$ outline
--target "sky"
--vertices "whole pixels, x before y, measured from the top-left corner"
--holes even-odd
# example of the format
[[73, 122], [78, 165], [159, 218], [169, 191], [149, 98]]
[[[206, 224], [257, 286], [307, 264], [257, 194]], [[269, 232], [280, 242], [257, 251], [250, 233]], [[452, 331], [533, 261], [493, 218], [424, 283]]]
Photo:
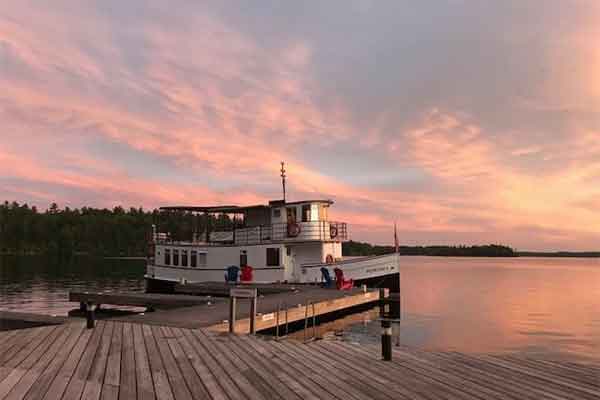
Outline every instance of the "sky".
[[300, 1], [235, 1], [5, 0], [0, 10], [0, 199], [47, 208], [52, 202], [71, 207], [254, 204], [281, 197], [280, 160], [287, 163], [288, 199], [333, 198], [332, 218], [349, 223], [352, 239], [384, 244], [392, 243], [395, 220], [402, 245], [502, 243], [521, 250], [599, 250], [600, 240], [600, 3], [596, 0], [428, 0]]

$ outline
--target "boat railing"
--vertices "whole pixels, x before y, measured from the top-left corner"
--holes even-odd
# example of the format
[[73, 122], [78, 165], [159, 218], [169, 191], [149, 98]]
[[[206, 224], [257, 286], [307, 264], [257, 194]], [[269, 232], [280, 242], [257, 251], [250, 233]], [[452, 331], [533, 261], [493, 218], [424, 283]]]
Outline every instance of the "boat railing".
[[265, 225], [237, 229], [231, 233], [232, 237], [228, 238], [235, 244], [257, 244], [276, 241], [314, 241], [347, 240], [347, 223], [328, 221], [306, 221], [287, 224], [288, 223], [280, 223], [264, 226]]
[[[234, 230], [220, 231], [214, 231], [209, 234], [209, 243], [204, 242], [205, 245], [244, 245], [268, 243], [276, 241], [292, 242], [297, 241], [328, 241], [333, 240], [340, 241], [344, 241], [348, 239], [347, 224], [342, 222], [330, 221], [304, 221], [292, 223], [280, 223], [250, 227], [238, 228]], [[174, 242], [163, 236], [158, 242], [167, 243]], [[206, 235], [198, 235], [198, 238], [204, 238]], [[191, 243], [197, 243], [197, 240], [192, 240]]]

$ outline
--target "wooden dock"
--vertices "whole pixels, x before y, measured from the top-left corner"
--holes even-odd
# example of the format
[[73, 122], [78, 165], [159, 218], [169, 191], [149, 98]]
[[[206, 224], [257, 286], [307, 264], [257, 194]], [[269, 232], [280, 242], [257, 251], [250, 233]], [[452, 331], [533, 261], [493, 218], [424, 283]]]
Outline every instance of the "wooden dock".
[[471, 355], [448, 352], [432, 352], [395, 348], [393, 362], [380, 361], [379, 346], [359, 346], [337, 341], [319, 341], [306, 344], [261, 339], [256, 337], [219, 334], [203, 330], [107, 321], [100, 321], [94, 329], [88, 330], [79, 322], [14, 331], [0, 332], [0, 400], [69, 399], [103, 400], [120, 399], [220, 399], [293, 399], [304, 400], [327, 399], [373, 399], [384, 400], [407, 399], [429, 400], [436, 399], [562, 399], [583, 400], [600, 398], [600, 365], [585, 365], [559, 361], [540, 360], [520, 355]]
[[37, 314], [9, 311], [0, 311], [0, 331], [34, 327], [57, 324], [61, 324], [67, 322], [67, 317], [59, 316], [41, 315]]
[[[307, 316], [312, 319], [313, 313], [318, 317], [337, 312], [347, 312], [357, 307], [378, 303], [379, 297], [379, 291], [370, 289], [365, 292], [359, 288], [341, 291], [334, 288], [323, 288], [312, 285], [300, 285], [291, 290], [286, 290], [258, 297], [256, 327], [258, 331], [275, 327], [279, 318], [280, 326], [284, 323], [287, 308], [287, 318], [289, 323], [302, 320]], [[156, 325], [163, 325], [182, 328], [209, 328], [216, 331], [228, 331], [229, 310], [229, 298], [213, 297], [209, 303], [166, 310], [158, 310], [151, 313], [110, 316], [111, 320]], [[249, 320], [250, 312], [249, 301], [239, 301], [238, 314], [236, 325], [236, 332], [248, 332], [250, 325]], [[276, 312], [280, 310], [278, 319]], [[167, 297], [176, 295], [161, 295]], [[155, 296], [151, 294], [146, 296]]]
[[71, 291], [69, 294], [69, 301], [79, 303], [90, 303], [96, 305], [106, 304], [128, 306], [133, 306], [155, 308], [164, 308], [166, 309], [199, 305], [205, 305], [211, 298], [205, 297], [189, 295], [165, 294], [134, 293], [108, 292]]

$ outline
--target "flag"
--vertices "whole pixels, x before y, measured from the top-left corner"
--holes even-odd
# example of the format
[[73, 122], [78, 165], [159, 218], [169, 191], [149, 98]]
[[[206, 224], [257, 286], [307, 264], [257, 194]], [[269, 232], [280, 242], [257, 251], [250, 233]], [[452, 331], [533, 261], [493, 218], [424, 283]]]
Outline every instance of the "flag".
[[395, 252], [398, 253], [399, 253], [399, 246], [397, 232], [396, 222], [394, 222], [394, 240]]

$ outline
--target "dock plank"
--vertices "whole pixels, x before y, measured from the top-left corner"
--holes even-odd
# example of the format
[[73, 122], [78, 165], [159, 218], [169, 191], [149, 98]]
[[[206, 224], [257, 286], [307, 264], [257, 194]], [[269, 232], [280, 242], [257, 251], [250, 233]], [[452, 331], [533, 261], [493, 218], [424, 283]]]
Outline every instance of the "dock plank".
[[155, 398], [154, 387], [147, 353], [141, 326], [138, 324], [133, 324], [132, 326], [134, 342], [134, 352], [136, 369], [137, 400], [151, 400]]
[[156, 398], [159, 400], [165, 399], [166, 400], [170, 400], [174, 399], [173, 394], [161, 356], [157, 346], [156, 341], [152, 332], [151, 327], [147, 325], [143, 325], [142, 328], [143, 335], [152, 375]]
[[[262, 380], [249, 365], [245, 363], [239, 358], [237, 354], [224, 346], [223, 342], [211, 335], [206, 335], [202, 330], [195, 330], [196, 336], [202, 336], [204, 340], [215, 352], [219, 352], [218, 360], [224, 369], [228, 371], [229, 376], [234, 380], [246, 395], [252, 398], [269, 398], [274, 396], [273, 389], [266, 385], [262, 384]], [[230, 339], [223, 339], [228, 345]]]
[[[277, 371], [274, 376], [287, 385], [294, 394], [294, 398], [297, 396], [308, 399], [319, 398], [330, 400], [334, 399], [331, 393], [317, 389], [315, 384], [311, 382], [307, 375], [296, 371], [293, 373], [289, 370], [293, 367], [284, 361], [281, 356], [269, 358], [269, 362], [273, 367]], [[250, 341], [258, 345], [257, 341]], [[249, 345], [246, 349], [250, 349]], [[246, 347], [242, 346], [243, 350]]]
[[[595, 400], [600, 398], [600, 363], [586, 364], [538, 358], [522, 354], [474, 354], [395, 347], [392, 361], [386, 363], [380, 359], [380, 347], [372, 344], [357, 345], [335, 340], [323, 340], [304, 344], [291, 340], [278, 341], [267, 338], [216, 333], [212, 331], [153, 325], [143, 325], [114, 321], [99, 321], [95, 329], [85, 329], [83, 323], [79, 322], [49, 327], [27, 328], [18, 335], [2, 335], [12, 340], [5, 355], [5, 364], [0, 367], [0, 400], [75, 399], [79, 400], [160, 399], [174, 400], [203, 399], [228, 400], [256, 399], [325, 400], [399, 399], [434, 400], [505, 400]], [[117, 373], [108, 371], [115, 366]]]
[[7, 396], [6, 400], [20, 400], [24, 398], [33, 385], [53, 359], [69, 337], [71, 333], [70, 329], [63, 325], [61, 329], [57, 329], [49, 335], [45, 345], [41, 346], [36, 353], [32, 353], [22, 364], [20, 368], [28, 370], [22, 378], [13, 388]]
[[193, 345], [191, 345], [182, 329], [178, 328], [171, 328], [180, 345], [188, 358], [191, 364], [210, 396], [214, 400], [227, 400], [228, 397], [219, 384], [216, 378], [211, 371], [198, 355]]
[[58, 399], [62, 398], [65, 391], [75, 371], [92, 335], [92, 331], [87, 329], [82, 332], [73, 348], [69, 354], [66, 360], [59, 369], [50, 386], [44, 395], [43, 399], [46, 400]]
[[186, 329], [182, 329], [184, 335], [195, 349], [196, 354], [200, 359], [204, 365], [206, 365], [209, 371], [211, 371], [221, 387], [231, 400], [240, 400], [246, 398], [228, 374], [208, 351], [199, 338], [194, 334], [192, 330]]
[[122, 339], [121, 365], [120, 372], [119, 399], [134, 399], [137, 395], [137, 387], [135, 365], [135, 359], [134, 340], [132, 326], [130, 323], [123, 324]]
[[[254, 369], [259, 376], [276, 392], [278, 397], [282, 399], [294, 399], [301, 400], [301, 396], [294, 392], [281, 381], [278, 377], [278, 369], [274, 368], [272, 364], [268, 362], [262, 357], [255, 352], [248, 346], [244, 346], [243, 342], [239, 341], [239, 337], [235, 335], [230, 335], [231, 344], [230, 349], [237, 354], [244, 363]], [[294, 368], [294, 365], [289, 364], [289, 368]]]
[[192, 396], [187, 384], [176, 362], [165, 337], [160, 327], [156, 326], [152, 326], [152, 332], [156, 341], [158, 349], [163, 361], [169, 382], [176, 400], [185, 400], [192, 399]]
[[70, 335], [66, 341], [62, 349], [59, 350], [48, 367], [40, 375], [35, 384], [27, 394], [25, 398], [27, 400], [38, 400], [42, 399], [50, 387], [59, 372], [59, 371], [70, 355], [75, 345], [79, 339], [83, 331], [83, 327], [82, 324], [70, 324]]
[[123, 324], [115, 321], [113, 328], [109, 351], [107, 361], [106, 372], [104, 378], [104, 384], [113, 386], [118, 388], [120, 383], [121, 354], [122, 348], [122, 340]]
[[208, 339], [201, 330], [193, 330], [192, 333], [198, 338], [200, 343], [203, 343], [205, 348], [217, 362], [225, 372], [237, 386], [243, 394], [244, 393], [248, 398], [257, 399], [264, 399], [264, 395], [258, 391], [231, 361], [229, 357], [223, 351], [219, 343], [218, 342]]
[[2, 332], [4, 335], [0, 343], [0, 358], [4, 356], [4, 353], [8, 351], [15, 343], [15, 342], [19, 340], [19, 337], [23, 335], [25, 332], [17, 330], [11, 330], [13, 331]]
[[105, 376], [105, 372], [107, 368], [107, 364], [114, 326], [113, 322], [108, 321], [104, 323], [105, 325], [97, 350], [90, 368], [90, 372], [85, 384], [82, 396], [82, 400], [97, 400], [101, 397], [102, 386]]
[[105, 324], [99, 320], [84, 351], [69, 381], [64, 393], [63, 398], [65, 400], [77, 400], [81, 398], [91, 367], [101, 339]]
[[[334, 379], [338, 384], [349, 387], [356, 386], [355, 391], [363, 398], [374, 398], [380, 400], [387, 400], [393, 397], [379, 390], [382, 386], [376, 382], [354, 371], [343, 368], [327, 359], [319, 356], [314, 356], [310, 346], [290, 346], [285, 343], [278, 343], [276, 342], [272, 344], [276, 350], [281, 351], [284, 349], [300, 364], [306, 365], [308, 369], [317, 372], [330, 379]], [[398, 398], [408, 398], [402, 394], [398, 394]]]
[[210, 396], [201, 380], [199, 378], [190, 362], [188, 357], [183, 350], [178, 340], [178, 333], [174, 332], [169, 327], [162, 327], [161, 329], [173, 356], [191, 393], [192, 397], [195, 399], [209, 399]]
[[[433, 390], [443, 390], [450, 393], [468, 398], [476, 398], [480, 394], [484, 394], [489, 398], [497, 398], [498, 394], [493, 392], [485, 391], [482, 387], [473, 388], [469, 381], [462, 377], [436, 370], [436, 374], [429, 374], [430, 371], [423, 367], [423, 363], [419, 363], [416, 367], [414, 364], [398, 363], [397, 365], [389, 364], [389, 368], [394, 368], [417, 381], [421, 381]], [[337, 356], [343, 357], [347, 359], [363, 361], [360, 364], [364, 366], [373, 373], [377, 373], [377, 371], [367, 367], [383, 363], [378, 357], [373, 355], [373, 352], [369, 353], [362, 352], [354, 347], [348, 346], [333, 341], [328, 343]]]
[[17, 337], [15, 344], [0, 359], [0, 365], [6, 366], [10, 368], [14, 368], [30, 354], [45, 338], [47, 333], [51, 332], [57, 328], [53, 326], [51, 327], [44, 327], [36, 329], [32, 329], [23, 335], [24, 336]]

